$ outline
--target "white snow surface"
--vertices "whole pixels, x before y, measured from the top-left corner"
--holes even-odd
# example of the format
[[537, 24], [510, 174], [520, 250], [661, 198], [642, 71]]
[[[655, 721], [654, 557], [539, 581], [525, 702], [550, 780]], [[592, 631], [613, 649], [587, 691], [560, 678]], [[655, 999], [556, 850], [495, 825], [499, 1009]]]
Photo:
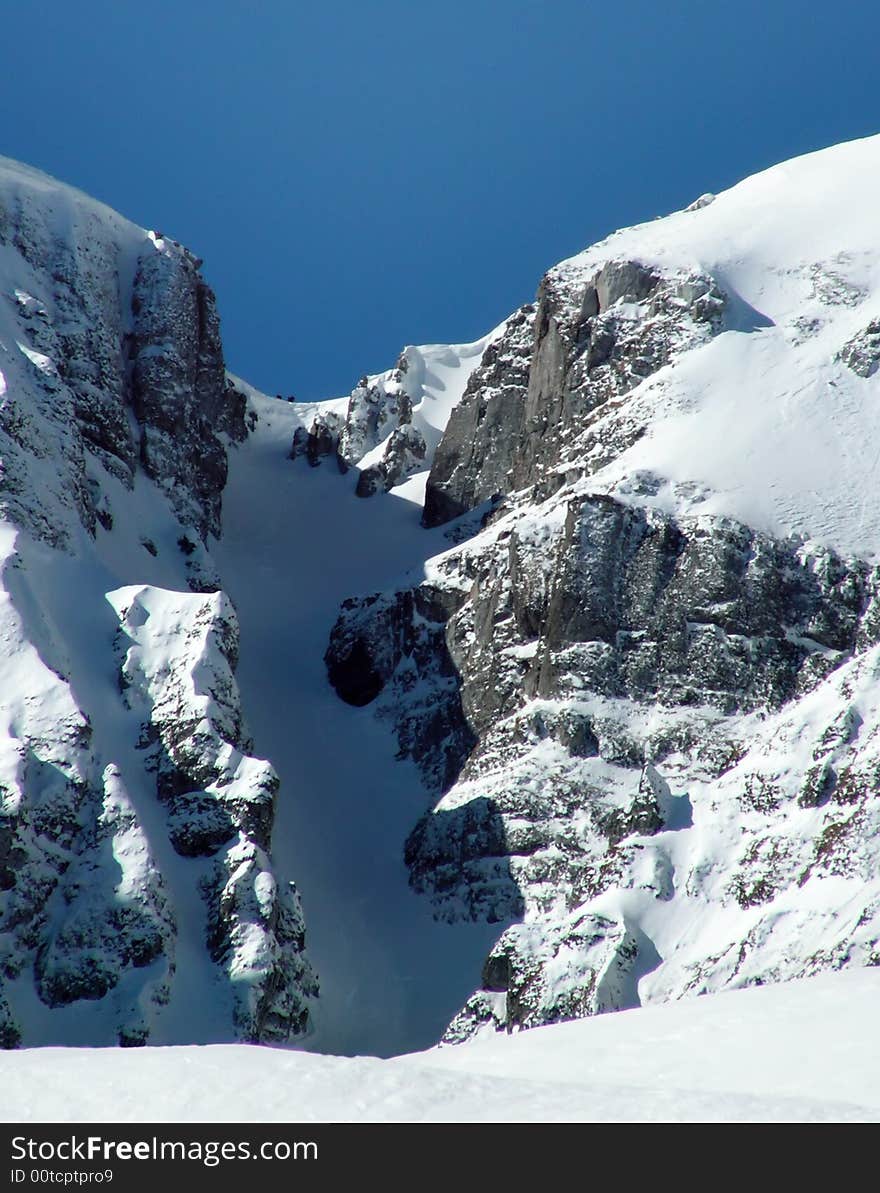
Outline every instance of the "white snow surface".
[[413, 764], [395, 760], [395, 740], [369, 707], [357, 710], [342, 703], [328, 685], [323, 657], [340, 603], [352, 594], [392, 588], [409, 570], [418, 583], [425, 559], [449, 546], [441, 532], [420, 527], [419, 478], [366, 501], [353, 497], [353, 475], [341, 476], [333, 464], [311, 469], [303, 458], [290, 461], [286, 453], [297, 425], [308, 425], [314, 412], [251, 392], [248, 399], [259, 420], [246, 445], [230, 454], [230, 476], [224, 499], [224, 536], [212, 549], [242, 628], [238, 683], [259, 756], [271, 758], [282, 784], [273, 839], [273, 856], [284, 875], [297, 881], [307, 919], [307, 950], [321, 982], [321, 995], [314, 1010], [315, 1032], [308, 1045], [317, 1051], [387, 1055], [426, 1047], [438, 1039], [452, 1015], [477, 985], [483, 957], [500, 932], [498, 924], [445, 925], [434, 921], [430, 903], [409, 891], [402, 843], [431, 801]]
[[478, 366], [487, 347], [499, 339], [506, 327], [506, 321], [473, 343], [461, 345], [429, 345], [406, 348], [404, 354], [408, 361], [407, 387], [413, 400], [413, 423], [424, 435], [430, 461], [448, 422], [452, 410], [460, 401], [472, 372]]
[[524, 1122], [877, 1122], [880, 1118], [880, 1034], [875, 1010], [880, 992], [880, 971], [868, 970], [829, 975], [783, 985], [693, 998], [666, 1006], [631, 1010], [388, 1060], [320, 1056], [284, 1049], [229, 1045], [133, 1049], [38, 1049], [0, 1054], [0, 1085], [7, 1090], [0, 1117], [15, 1122]]

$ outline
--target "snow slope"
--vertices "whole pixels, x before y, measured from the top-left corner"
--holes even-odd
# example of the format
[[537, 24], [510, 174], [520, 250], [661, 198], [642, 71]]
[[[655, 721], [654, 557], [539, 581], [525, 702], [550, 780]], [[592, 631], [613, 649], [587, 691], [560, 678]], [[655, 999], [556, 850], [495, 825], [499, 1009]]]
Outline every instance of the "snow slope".
[[323, 657], [339, 604], [354, 591], [386, 588], [412, 569], [420, 576], [423, 560], [448, 546], [441, 532], [425, 532], [419, 525], [420, 507], [392, 492], [364, 502], [354, 499], [352, 476], [341, 476], [334, 465], [311, 469], [303, 458], [291, 461], [287, 454], [295, 429], [314, 412], [251, 393], [250, 402], [259, 419], [246, 445], [231, 455], [229, 483], [224, 498], [224, 536], [212, 549], [239, 616], [242, 650], [237, 678], [259, 753], [271, 758], [282, 782], [273, 846], [275, 860], [301, 891], [307, 916], [308, 950], [320, 977], [321, 995], [314, 1012], [315, 1032], [308, 1045], [318, 1051], [387, 1055], [425, 1047], [439, 1038], [446, 1023], [478, 980], [480, 961], [500, 929], [485, 924], [456, 928], [434, 922], [430, 907], [410, 892], [402, 852], [404, 838], [430, 800], [413, 765], [395, 760], [394, 740], [368, 709], [357, 710], [341, 703], [328, 685]]
[[880, 1120], [880, 1042], [876, 1013], [880, 976], [876, 970], [825, 976], [786, 985], [685, 1000], [674, 1005], [629, 1011], [389, 1060], [337, 1058], [279, 1049], [227, 1046], [126, 1050], [43, 1049], [0, 1054], [0, 1084], [13, 1093], [0, 1112], [6, 1121], [245, 1122], [875, 1122]]

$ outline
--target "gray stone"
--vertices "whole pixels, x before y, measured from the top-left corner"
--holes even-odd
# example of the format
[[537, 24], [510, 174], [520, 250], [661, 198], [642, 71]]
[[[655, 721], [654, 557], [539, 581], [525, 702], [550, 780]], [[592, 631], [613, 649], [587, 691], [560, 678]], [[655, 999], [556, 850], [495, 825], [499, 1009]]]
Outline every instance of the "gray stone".
[[344, 425], [340, 433], [338, 449], [341, 467], [352, 467], [396, 429], [412, 422], [412, 401], [406, 389], [407, 360], [404, 353], [394, 369], [371, 381], [365, 376], [351, 394]]
[[395, 429], [386, 440], [381, 460], [360, 472], [355, 492], [358, 497], [367, 497], [379, 492], [387, 492], [423, 467], [426, 454], [425, 440], [421, 432], [409, 423]]
[[636, 261], [611, 260], [585, 283], [559, 270], [549, 272], [540, 285], [536, 308], [526, 307], [512, 317], [500, 342], [489, 348], [452, 417], [435, 457], [426, 491], [424, 524], [432, 527], [466, 512], [491, 496], [532, 488], [538, 498], [550, 495], [567, 482], [592, 473], [637, 439], [645, 428], [623, 420], [614, 432], [593, 430], [611, 402], [627, 394], [669, 362], [673, 356], [708, 339], [722, 330], [726, 299], [711, 276], [694, 273], [667, 276]]
[[338, 454], [339, 438], [342, 422], [338, 415], [332, 412], [325, 412], [315, 416], [308, 430], [304, 427], [297, 428], [291, 445], [290, 458], [295, 459], [304, 455], [312, 467], [318, 467], [325, 458], [336, 458]]
[[240, 441], [246, 434], [242, 396], [227, 383], [214, 296], [199, 274], [200, 263], [184, 249], [147, 250], [142, 256], [135, 277], [132, 296], [133, 330], [129, 346], [132, 407], [141, 429], [139, 459], [146, 472], [166, 491], [182, 522], [194, 524], [202, 536], [220, 533], [221, 496], [227, 473], [226, 453], [220, 433]]
[[880, 320], [873, 320], [841, 349], [839, 357], [851, 370], [859, 376], [866, 379], [874, 375], [880, 368]]
[[533, 328], [534, 306], [524, 306], [511, 317], [501, 338], [487, 348], [480, 363], [471, 375], [461, 400], [452, 410], [448, 424], [434, 457], [426, 487], [423, 522], [426, 527], [439, 525], [510, 489], [511, 477], [528, 380], [528, 371], [533, 348]]

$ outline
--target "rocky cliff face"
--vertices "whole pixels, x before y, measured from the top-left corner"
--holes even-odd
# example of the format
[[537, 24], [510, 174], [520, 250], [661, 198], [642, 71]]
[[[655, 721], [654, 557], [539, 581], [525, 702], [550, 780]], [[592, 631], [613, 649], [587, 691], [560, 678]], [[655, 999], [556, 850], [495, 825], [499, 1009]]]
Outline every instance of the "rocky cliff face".
[[364, 376], [353, 390], [347, 402], [344, 419], [340, 413], [319, 411], [310, 422], [298, 428], [291, 446], [291, 459], [304, 454], [314, 467], [325, 457], [333, 457], [342, 474], [361, 464], [355, 491], [357, 496], [366, 497], [389, 490], [420, 470], [427, 454], [423, 432], [413, 424], [413, 385], [407, 376], [410, 366], [410, 355], [418, 349], [406, 349], [394, 368], [374, 377]]
[[[794, 398], [815, 386], [817, 410], [833, 398], [866, 415], [872, 395], [858, 386], [876, 374], [876, 301], [853, 264], [859, 254], [840, 250], [808, 268], [767, 239], [756, 260], [753, 234], [724, 196], [654, 225], [624, 233], [549, 272], [534, 304], [514, 314], [473, 373], [432, 459], [422, 518], [427, 527], [453, 522], [449, 541], [477, 534], [428, 564], [425, 579], [343, 606], [326, 655], [330, 680], [344, 700], [374, 706], [396, 730], [402, 753], [416, 759], [437, 801], [416, 825], [404, 847], [413, 888], [431, 899], [442, 920], [485, 919], [503, 929], [483, 968], [482, 984], [450, 1026], [447, 1039], [457, 1041], [485, 1027], [511, 1030], [729, 986], [782, 980], [840, 966], [880, 964], [880, 888], [874, 871], [880, 798], [876, 722], [880, 576], [876, 547], [848, 552], [847, 543], [864, 540], [865, 514], [853, 514], [849, 495], [815, 490], [795, 512], [783, 459], [727, 497], [716, 497], [702, 449], [717, 436], [711, 398], [740, 373], [742, 402], [784, 392], [790, 419], [799, 417]], [[715, 256], [728, 260], [710, 269], [709, 217], [719, 229]], [[739, 443], [734, 401], [723, 428]], [[795, 450], [814, 451], [816, 428]], [[759, 456], [758, 430], [743, 450]], [[779, 507], [797, 530], [780, 530]], [[821, 341], [804, 348], [806, 327]]]
[[214, 299], [193, 256], [174, 241], [136, 228], [98, 204], [25, 167], [0, 165], [0, 334], [5, 350], [0, 362], [4, 650], [0, 670], [0, 1043], [140, 1043], [173, 1039], [285, 1039], [305, 1031], [315, 980], [303, 956], [303, 924], [296, 894], [274, 872], [269, 852], [278, 781], [269, 764], [251, 757], [234, 679], [237, 639], [235, 616], [219, 587], [207, 544], [220, 530], [228, 451], [246, 437], [245, 399], [226, 379]]
[[60, 505], [78, 512], [87, 529], [112, 520], [113, 512], [91, 460], [131, 489], [138, 465], [164, 488], [181, 520], [202, 535], [219, 532], [221, 495], [225, 480], [225, 450], [218, 433], [240, 441], [245, 435], [243, 398], [227, 387], [214, 296], [199, 274], [200, 262], [176, 242], [139, 232], [100, 205], [71, 199], [72, 192], [18, 169], [8, 170], [0, 208], [0, 243], [6, 248], [5, 330], [18, 349], [8, 368], [2, 432], [10, 444], [6, 492], [21, 504], [16, 512], [32, 531], [54, 542], [62, 532], [40, 508], [22, 471], [29, 454], [54, 461], [62, 470]]
[[586, 280], [561, 270], [549, 273], [541, 283], [535, 308], [525, 307], [509, 320], [503, 339], [493, 346], [470, 379], [463, 401], [454, 409], [427, 481], [424, 520], [427, 526], [439, 525], [493, 496], [531, 486], [539, 498], [586, 471], [595, 471], [645, 431], [630, 421], [616, 427], [613, 437], [604, 423], [600, 435], [593, 428], [608, 414], [608, 403], [619, 401], [678, 354], [701, 343], [721, 328], [725, 300], [712, 278], [696, 273], [666, 275], [633, 261], [611, 261]]

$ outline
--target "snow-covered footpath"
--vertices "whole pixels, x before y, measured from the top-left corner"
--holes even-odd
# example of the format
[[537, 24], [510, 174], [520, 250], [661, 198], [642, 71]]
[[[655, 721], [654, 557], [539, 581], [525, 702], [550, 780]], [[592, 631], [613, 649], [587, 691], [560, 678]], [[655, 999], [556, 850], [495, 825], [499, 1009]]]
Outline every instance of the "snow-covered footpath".
[[863, 969], [788, 984], [706, 996], [664, 1006], [628, 1011], [388, 1060], [330, 1057], [283, 1049], [228, 1045], [133, 1049], [34, 1049], [0, 1054], [0, 1088], [15, 1090], [14, 1109], [3, 1099], [3, 1116], [18, 1122], [597, 1122], [872, 1122], [880, 1120], [880, 1032], [876, 1012], [880, 988], [880, 971]]

